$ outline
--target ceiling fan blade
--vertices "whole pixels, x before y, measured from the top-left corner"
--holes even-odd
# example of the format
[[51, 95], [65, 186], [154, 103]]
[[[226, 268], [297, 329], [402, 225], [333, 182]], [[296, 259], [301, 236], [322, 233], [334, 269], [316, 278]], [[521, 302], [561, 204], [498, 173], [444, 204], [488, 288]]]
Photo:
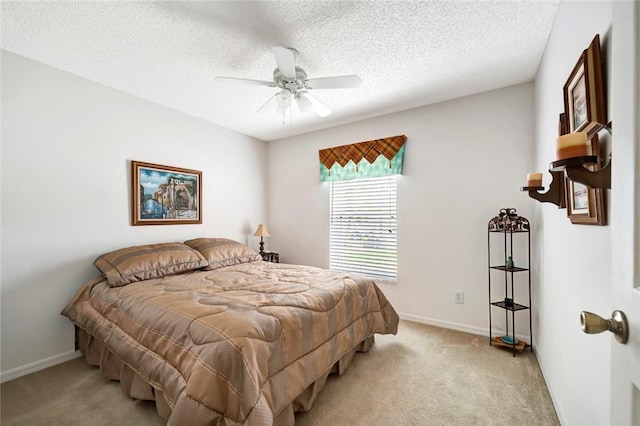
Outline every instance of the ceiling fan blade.
[[228, 80], [232, 82], [236, 82], [246, 84], [257, 85], [261, 86], [274, 87], [276, 86], [274, 82], [265, 81], [240, 78], [217, 76], [219, 77], [215, 77], [215, 79], [226, 80]]
[[265, 102], [256, 112], [256, 113], [261, 114], [269, 113], [270, 111], [275, 110], [277, 106], [277, 102], [276, 98], [278, 94], [279, 93], [276, 93]]
[[295, 79], [296, 75], [295, 64], [295, 51], [291, 49], [277, 46], [272, 48], [272, 52], [275, 58], [278, 68], [284, 77], [288, 79]]
[[344, 76], [340, 76], [319, 78], [309, 79], [305, 81], [305, 87], [309, 89], [323, 89], [346, 88], [355, 88], [359, 87], [361, 83], [361, 79], [356, 75], [348, 75]]
[[[307, 100], [311, 103], [311, 108], [318, 116], [322, 117], [326, 117], [330, 115], [332, 110], [314, 96], [307, 92], [299, 92], [298, 95], [299, 98], [303, 98]], [[300, 101], [297, 102], [300, 103]]]

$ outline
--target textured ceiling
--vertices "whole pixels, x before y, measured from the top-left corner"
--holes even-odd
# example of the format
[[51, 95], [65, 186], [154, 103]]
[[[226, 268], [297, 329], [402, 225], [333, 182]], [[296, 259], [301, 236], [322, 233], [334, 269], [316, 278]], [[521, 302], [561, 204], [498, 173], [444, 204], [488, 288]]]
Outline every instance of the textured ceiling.
[[[1, 45], [4, 49], [137, 96], [263, 140], [272, 140], [533, 80], [554, 21], [559, 1], [523, 1], [372, 1], [142, 2], [2, 2]], [[355, 74], [360, 76], [362, 83], [358, 89], [318, 90], [311, 92], [334, 111], [329, 117], [321, 118], [310, 112], [302, 114], [296, 110], [283, 121], [283, 115], [255, 113], [278, 89], [213, 80], [217, 75], [271, 81], [275, 63], [271, 46], [293, 47], [300, 52], [296, 63], [304, 68], [310, 78]]]

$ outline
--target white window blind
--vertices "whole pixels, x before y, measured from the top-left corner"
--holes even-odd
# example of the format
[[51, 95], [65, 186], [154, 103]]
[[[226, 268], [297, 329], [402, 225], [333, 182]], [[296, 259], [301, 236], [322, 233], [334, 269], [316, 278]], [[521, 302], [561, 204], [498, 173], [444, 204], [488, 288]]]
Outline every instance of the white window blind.
[[397, 279], [397, 184], [396, 175], [382, 177], [330, 182], [330, 268], [361, 273], [374, 279], [395, 283]]

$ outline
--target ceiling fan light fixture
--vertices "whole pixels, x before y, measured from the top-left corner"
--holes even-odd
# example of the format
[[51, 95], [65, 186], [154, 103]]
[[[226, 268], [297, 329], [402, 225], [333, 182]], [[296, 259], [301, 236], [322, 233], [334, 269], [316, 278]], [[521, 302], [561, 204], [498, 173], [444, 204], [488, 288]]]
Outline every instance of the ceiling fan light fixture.
[[324, 108], [320, 107], [315, 109], [315, 111], [318, 116], [322, 118], [328, 117], [331, 113], [332, 112], [329, 108], [325, 107]]
[[309, 93], [305, 91], [300, 93], [300, 96], [307, 100], [310, 104], [313, 111], [318, 116], [323, 118], [328, 116], [332, 113], [331, 109], [314, 96]]
[[276, 96], [276, 100], [277, 102], [279, 107], [286, 108], [290, 107], [291, 103], [292, 96], [292, 92], [288, 89], [284, 89]]
[[312, 102], [302, 93], [300, 93], [296, 95], [296, 100], [298, 108], [301, 113], [305, 113], [310, 110], [312, 106]]

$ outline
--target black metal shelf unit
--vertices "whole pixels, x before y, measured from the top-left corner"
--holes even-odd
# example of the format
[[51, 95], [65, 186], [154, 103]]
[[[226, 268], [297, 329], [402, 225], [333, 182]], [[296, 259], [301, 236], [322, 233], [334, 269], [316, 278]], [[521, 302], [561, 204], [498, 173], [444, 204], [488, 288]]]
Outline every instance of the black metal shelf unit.
[[[489, 302], [489, 323], [490, 345], [497, 343], [506, 346], [512, 346], [514, 358], [517, 350], [522, 350], [527, 343], [517, 341], [515, 334], [515, 312], [529, 310], [529, 346], [533, 352], [533, 345], [531, 301], [531, 275], [530, 271], [531, 259], [531, 249], [530, 226], [528, 219], [518, 215], [515, 208], [502, 208], [498, 215], [490, 220], [488, 226], [488, 280]], [[514, 255], [513, 250], [514, 235], [526, 235], [527, 241], [527, 267], [520, 267], [513, 264]], [[504, 242], [504, 261], [502, 265], [491, 265], [491, 245], [492, 235], [502, 235]], [[514, 299], [514, 283], [516, 275], [526, 275], [528, 288], [528, 300], [527, 304], [516, 303]], [[505, 337], [493, 339], [493, 307], [504, 309], [505, 315]], [[498, 272], [502, 272], [501, 277], [504, 281], [504, 300], [492, 300], [492, 284], [499, 280], [491, 275], [498, 275]], [[511, 312], [511, 334], [509, 334], [509, 312]]]

